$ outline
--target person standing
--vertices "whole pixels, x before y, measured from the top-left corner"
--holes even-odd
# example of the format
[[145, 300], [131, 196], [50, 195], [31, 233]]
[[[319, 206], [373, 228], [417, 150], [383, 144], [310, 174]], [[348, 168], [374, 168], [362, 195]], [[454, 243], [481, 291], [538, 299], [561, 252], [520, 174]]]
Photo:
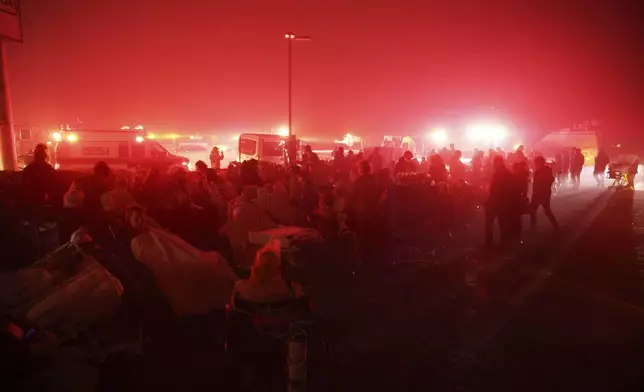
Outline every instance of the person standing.
[[485, 203], [485, 246], [491, 248], [494, 244], [494, 222], [498, 221], [501, 237], [501, 242], [507, 244], [509, 237], [509, 233], [508, 222], [511, 211], [511, 192], [514, 180], [512, 174], [506, 167], [503, 156], [495, 156], [493, 162], [493, 172], [489, 187], [488, 199]]
[[51, 202], [54, 195], [57, 191], [56, 178], [57, 174], [54, 168], [48, 162], [47, 146], [43, 144], [39, 144], [35, 147], [33, 161], [26, 166], [22, 173], [22, 179], [25, 193], [22, 201], [29, 207], [42, 207]]
[[224, 158], [224, 156], [223, 152], [219, 150], [219, 147], [215, 146], [211, 149], [211, 151], [209, 157], [211, 164], [211, 168], [218, 170], [221, 168], [221, 163]]
[[449, 163], [450, 179], [453, 184], [456, 184], [465, 179], [467, 169], [465, 165], [461, 160], [462, 156], [462, 152], [459, 150], [455, 150], [452, 157]]
[[579, 148], [574, 148], [571, 161], [571, 179], [574, 189], [578, 189], [580, 185], [580, 177], [584, 164], [585, 160], [584, 156]]
[[302, 158], [302, 163], [306, 166], [310, 168], [312, 170], [314, 170], [320, 162], [319, 156], [314, 152], [313, 151], [311, 146], [310, 145], [306, 145], [304, 149], [304, 152]]
[[374, 173], [378, 173], [382, 168], [383, 170], [383, 159], [380, 153], [380, 148], [376, 147], [373, 152], [368, 158], [371, 165]]
[[634, 190], [635, 188], [635, 178], [638, 174], [639, 168], [640, 163], [638, 158], [630, 165], [627, 171], [627, 174], [628, 186], [630, 190]]
[[546, 165], [545, 159], [538, 155], [534, 160], [535, 169], [533, 183], [532, 196], [530, 206], [531, 228], [535, 229], [537, 224], [536, 215], [537, 210], [540, 206], [543, 207], [544, 212], [554, 229], [558, 227], [558, 223], [551, 209], [552, 185], [554, 181], [554, 177], [552, 169]]
[[562, 173], [561, 184], [564, 185], [570, 180], [571, 166], [572, 159], [571, 154], [571, 149], [569, 148], [565, 148], [562, 154]]
[[600, 149], [595, 159], [594, 170], [593, 175], [597, 183], [597, 187], [604, 187], [604, 181], [606, 169], [610, 161], [608, 155], [601, 149]]
[[379, 216], [379, 204], [380, 198], [377, 178], [372, 174], [370, 162], [366, 161], [360, 162], [360, 175], [355, 182], [351, 193], [347, 201], [346, 209], [348, 216], [348, 223], [351, 229], [355, 232], [362, 259], [362, 263], [366, 263], [371, 265], [378, 264], [383, 256], [381, 250], [382, 245], [380, 221]]

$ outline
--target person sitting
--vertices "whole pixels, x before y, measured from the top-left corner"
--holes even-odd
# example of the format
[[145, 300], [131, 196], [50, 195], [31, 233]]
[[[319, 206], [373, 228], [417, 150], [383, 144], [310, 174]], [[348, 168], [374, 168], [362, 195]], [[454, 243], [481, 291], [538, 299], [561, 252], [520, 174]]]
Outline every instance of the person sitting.
[[271, 303], [285, 301], [296, 300], [304, 295], [303, 288], [296, 282], [287, 281], [282, 274], [282, 262], [280, 252], [279, 244], [273, 241], [257, 252], [255, 260], [251, 268], [249, 279], [243, 279], [237, 281], [233, 290], [233, 295], [231, 303], [233, 307], [237, 306], [239, 300], [255, 303]]
[[226, 222], [220, 230], [221, 234], [227, 236], [230, 240], [231, 245], [235, 254], [235, 260], [240, 267], [247, 268], [250, 261], [247, 254], [249, 233], [253, 231], [260, 231], [275, 226], [275, 224], [268, 215], [265, 210], [263, 210], [258, 202], [258, 188], [255, 186], [245, 186], [242, 195], [235, 199], [229, 204], [228, 217]]
[[104, 210], [112, 213], [119, 217], [123, 217], [128, 206], [136, 204], [134, 197], [128, 192], [128, 179], [126, 173], [120, 173], [115, 176], [114, 187], [111, 191], [105, 193], [101, 196], [101, 200]]

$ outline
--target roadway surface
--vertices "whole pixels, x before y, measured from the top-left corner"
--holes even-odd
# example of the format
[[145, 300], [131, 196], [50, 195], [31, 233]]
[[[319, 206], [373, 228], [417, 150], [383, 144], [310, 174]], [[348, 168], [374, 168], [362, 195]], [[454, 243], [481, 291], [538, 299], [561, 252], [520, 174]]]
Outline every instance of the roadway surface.
[[642, 289], [644, 281], [644, 192], [624, 192], [619, 194], [596, 188], [583, 188], [578, 191], [565, 191], [553, 198], [553, 210], [562, 227], [555, 233], [541, 214], [537, 230], [525, 233], [523, 244], [509, 251], [483, 252], [478, 249], [483, 237], [480, 225], [472, 223], [469, 234], [431, 262], [395, 265], [375, 276], [356, 278], [353, 285], [338, 284], [319, 293], [322, 311], [332, 330], [332, 361], [321, 390], [496, 391], [592, 390], [603, 391], [644, 391], [644, 317]]

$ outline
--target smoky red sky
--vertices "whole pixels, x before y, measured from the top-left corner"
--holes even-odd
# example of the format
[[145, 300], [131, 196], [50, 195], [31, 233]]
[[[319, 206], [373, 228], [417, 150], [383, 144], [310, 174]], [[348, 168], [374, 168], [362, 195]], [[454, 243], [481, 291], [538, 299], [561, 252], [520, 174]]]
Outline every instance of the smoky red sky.
[[634, 1], [516, 0], [368, 1], [154, 0], [22, 0], [24, 43], [7, 45], [15, 124], [40, 126], [73, 122], [79, 117], [87, 127], [117, 127], [125, 123], [208, 131], [265, 130], [287, 122], [287, 44], [283, 34], [288, 31], [313, 36], [311, 41], [293, 43], [293, 128], [300, 133], [338, 135], [349, 130], [363, 134], [412, 132], [427, 126], [433, 117], [449, 110], [465, 110], [480, 106], [494, 106], [540, 129], [563, 127], [581, 119], [600, 118], [621, 129], [635, 129], [644, 100], [644, 46], [643, 7]]

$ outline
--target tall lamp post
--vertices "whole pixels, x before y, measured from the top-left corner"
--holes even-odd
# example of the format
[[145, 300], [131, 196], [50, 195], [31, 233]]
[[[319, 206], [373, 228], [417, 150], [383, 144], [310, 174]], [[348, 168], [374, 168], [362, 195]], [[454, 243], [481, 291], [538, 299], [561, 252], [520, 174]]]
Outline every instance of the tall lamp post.
[[312, 37], [297, 35], [291, 32], [287, 32], [284, 37], [288, 40], [288, 142], [287, 151], [289, 160], [291, 163], [296, 155], [296, 145], [292, 127], [292, 42], [297, 40], [302, 41], [308, 41]]

